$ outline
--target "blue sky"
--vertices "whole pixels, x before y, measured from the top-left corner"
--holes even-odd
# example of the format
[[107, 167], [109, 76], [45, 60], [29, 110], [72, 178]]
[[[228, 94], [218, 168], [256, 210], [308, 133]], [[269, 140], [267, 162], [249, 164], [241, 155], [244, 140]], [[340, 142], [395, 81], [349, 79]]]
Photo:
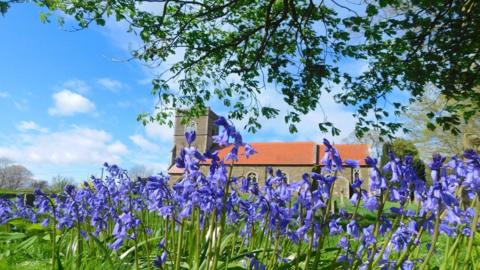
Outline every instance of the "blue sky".
[[[125, 26], [115, 23], [102, 27], [93, 26], [85, 30], [73, 32], [66, 31], [56, 23], [44, 24], [39, 21], [39, 9], [32, 5], [22, 4], [13, 6], [4, 17], [0, 17], [1, 38], [0, 47], [0, 156], [5, 156], [29, 168], [37, 179], [49, 180], [56, 175], [70, 176], [80, 181], [93, 174], [98, 174], [104, 161], [117, 163], [127, 169], [139, 163], [157, 171], [165, 169], [168, 164], [172, 130], [154, 124], [144, 127], [135, 120], [139, 113], [152, 111], [155, 99], [150, 94], [150, 82], [153, 72], [137, 61], [124, 61], [130, 57], [129, 48], [134, 47], [136, 39], [125, 32]], [[317, 122], [323, 119], [324, 113], [320, 109], [306, 116], [300, 125], [298, 134], [289, 134], [281, 119], [264, 122], [264, 128], [256, 135], [245, 135], [248, 141], [282, 141], [309, 140], [320, 141], [326, 135], [318, 132]], [[328, 118], [343, 130], [342, 135], [334, 140], [339, 141], [354, 129], [350, 111], [335, 103], [327, 95], [322, 102], [323, 109], [335, 118]], [[282, 102], [279, 95], [270, 93], [260, 97], [261, 102], [278, 104]], [[360, 70], [365, 67], [357, 64], [345, 63], [345, 67]], [[213, 109], [219, 113], [224, 109], [213, 104]]]

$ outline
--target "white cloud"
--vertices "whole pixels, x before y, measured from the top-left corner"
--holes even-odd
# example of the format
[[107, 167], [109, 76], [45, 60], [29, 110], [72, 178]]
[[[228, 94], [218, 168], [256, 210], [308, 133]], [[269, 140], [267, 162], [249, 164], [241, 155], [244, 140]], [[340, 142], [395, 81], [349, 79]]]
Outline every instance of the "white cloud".
[[129, 138], [132, 142], [138, 146], [143, 150], [152, 152], [157, 151], [159, 150], [159, 146], [148, 140], [141, 135], [137, 134], [129, 137]]
[[35, 131], [41, 132], [43, 133], [48, 132], [48, 129], [40, 126], [36, 123], [33, 121], [22, 121], [17, 125], [17, 129], [22, 132]]
[[72, 80], [68, 80], [63, 83], [61, 88], [65, 89], [69, 89], [80, 93], [87, 93], [90, 89], [90, 87], [85, 81], [77, 79], [70, 79]]
[[18, 136], [17, 142], [9, 145], [0, 146], [0, 156], [9, 158], [25, 165], [29, 166], [42, 165], [56, 165], [60, 166], [71, 165], [98, 165], [104, 162], [119, 162], [128, 151], [127, 147], [119, 141], [113, 139], [110, 134], [102, 130], [78, 127], [74, 127], [68, 130], [58, 132], [46, 133], [41, 133], [29, 136]]
[[153, 139], [159, 140], [163, 142], [172, 142], [173, 140], [173, 128], [171, 128], [165, 125], [161, 125], [157, 123], [150, 123], [145, 126], [145, 132], [147, 136]]
[[79, 94], [72, 92], [69, 90], [63, 90], [52, 95], [55, 105], [48, 110], [49, 114], [53, 116], [70, 116], [79, 113], [87, 113], [95, 111], [95, 105], [90, 100]]
[[101, 78], [97, 80], [97, 83], [108, 90], [114, 92], [124, 87], [123, 83], [117, 80], [116, 80], [109, 78]]
[[27, 111], [29, 108], [28, 104], [28, 100], [24, 99], [19, 100], [15, 101], [14, 100], [14, 104], [16, 108], [20, 111]]
[[4, 91], [0, 91], [0, 98], [5, 98], [9, 97], [9, 93]]

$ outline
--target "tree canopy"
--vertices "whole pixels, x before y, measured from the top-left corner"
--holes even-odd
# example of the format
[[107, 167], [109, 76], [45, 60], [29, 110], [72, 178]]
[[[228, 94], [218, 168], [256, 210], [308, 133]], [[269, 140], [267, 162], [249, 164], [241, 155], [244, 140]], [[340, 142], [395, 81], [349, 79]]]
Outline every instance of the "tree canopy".
[[[458, 135], [458, 123], [470, 120], [480, 109], [480, 94], [472, 90], [480, 84], [480, 4], [474, 0], [424, 0], [410, 1], [390, 0], [368, 1], [356, 4], [334, 0], [321, 1], [307, 0], [164, 0], [139, 2], [132, 0], [86, 1], [66, 0], [35, 0], [36, 3], [52, 10], [60, 10], [76, 19], [82, 28], [94, 23], [104, 25], [111, 18], [128, 23], [130, 30], [141, 38], [143, 45], [132, 53], [134, 57], [153, 65], [163, 65], [165, 71], [153, 80], [153, 93], [159, 97], [156, 111], [139, 115], [139, 120], [173, 124], [168, 120], [173, 108], [191, 108], [184, 116], [190, 118], [200, 115], [212, 100], [219, 100], [228, 108], [230, 118], [247, 120], [246, 128], [252, 132], [261, 127], [259, 119], [283, 117], [293, 133], [297, 131], [296, 125], [304, 115], [318, 108], [324, 94], [331, 93], [337, 102], [355, 108], [356, 134], [360, 136], [373, 127], [383, 135], [392, 134], [403, 128], [399, 115], [406, 110], [409, 103], [422, 99], [427, 85], [435, 86], [448, 101], [440, 115], [430, 111], [423, 112], [428, 118], [428, 127], [432, 129], [439, 126]], [[286, 115], [280, 115], [279, 106], [261, 104], [259, 94], [271, 92], [273, 88], [278, 91], [288, 105]], [[363, 72], [345, 69], [340, 63], [346, 61], [369, 63]], [[318, 122], [320, 130], [338, 134], [339, 130], [327, 119]], [[4, 14], [13, 1], [0, 1], [1, 10]], [[400, 92], [406, 92], [408, 97], [406, 101], [396, 98]], [[146, 8], [145, 2], [155, 2], [155, 8]], [[173, 64], [165, 65], [167, 58], [174, 59]]]
[[[406, 114], [406, 127], [412, 131], [409, 137], [416, 145], [420, 151], [421, 156], [423, 160], [430, 159], [434, 153], [439, 153], [446, 156], [461, 155], [465, 149], [464, 140], [464, 136], [459, 136], [446, 132], [441, 129], [430, 129], [425, 126], [429, 121], [428, 116], [423, 112], [428, 111], [440, 115], [445, 114], [443, 108], [447, 105], [454, 105], [443, 96], [439, 94], [437, 90], [433, 89], [428, 89], [422, 100], [414, 103], [410, 106], [409, 110]], [[476, 113], [469, 121], [463, 121], [455, 126], [463, 134], [480, 134], [480, 113]]]
[[12, 161], [6, 158], [0, 157], [0, 189], [8, 189], [13, 190], [30, 185], [32, 181], [33, 174], [25, 167], [21, 165], [16, 164]]

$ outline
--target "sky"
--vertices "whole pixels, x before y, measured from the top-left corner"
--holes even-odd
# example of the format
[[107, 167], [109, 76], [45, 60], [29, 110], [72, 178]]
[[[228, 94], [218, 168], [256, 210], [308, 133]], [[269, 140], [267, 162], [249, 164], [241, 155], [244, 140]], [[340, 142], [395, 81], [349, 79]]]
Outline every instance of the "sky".
[[[40, 9], [30, 4], [16, 4], [0, 20], [0, 157], [6, 157], [27, 167], [34, 174], [34, 178], [48, 181], [58, 175], [72, 177], [77, 181], [85, 180], [91, 175], [99, 175], [104, 162], [113, 163], [127, 169], [137, 165], [143, 165], [157, 172], [168, 169], [173, 129], [155, 124], [144, 126], [135, 120], [138, 114], [153, 111], [155, 99], [150, 93], [151, 88], [150, 81], [154, 72], [140, 62], [130, 59], [130, 49], [135, 47], [137, 39], [125, 32], [125, 26], [114, 22], [108, 22], [106, 27], [93, 26], [81, 31], [68, 31], [54, 22], [43, 24], [39, 20]], [[325, 95], [322, 99], [322, 107], [304, 117], [298, 127], [299, 133], [290, 134], [282, 119], [264, 121], [262, 130], [255, 134], [244, 134], [245, 141], [320, 141], [324, 136], [339, 142], [353, 131], [354, 123], [351, 110], [335, 103], [331, 97]], [[333, 115], [329, 120], [343, 131], [339, 137], [331, 138], [329, 134], [321, 134], [316, 123], [323, 120], [326, 115]], [[280, 95], [273, 90], [259, 97], [262, 104], [277, 104], [283, 111], [288, 110]], [[344, 62], [342, 67], [360, 71], [367, 66], [363, 64]], [[226, 109], [216, 104], [209, 104], [214, 111], [221, 113]]]

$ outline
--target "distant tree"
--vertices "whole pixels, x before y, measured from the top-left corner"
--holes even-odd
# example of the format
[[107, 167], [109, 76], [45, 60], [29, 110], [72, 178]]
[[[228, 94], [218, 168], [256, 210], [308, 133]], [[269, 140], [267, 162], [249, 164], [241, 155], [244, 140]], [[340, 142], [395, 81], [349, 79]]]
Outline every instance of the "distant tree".
[[138, 177], [143, 178], [153, 175], [153, 170], [149, 169], [143, 165], [134, 165], [129, 171], [128, 169], [129, 176], [130, 176], [132, 180], [136, 180]]
[[58, 175], [52, 178], [52, 182], [50, 186], [51, 191], [56, 193], [61, 192], [63, 191], [65, 186], [68, 185], [74, 184], [74, 179], [70, 177], [60, 176], [62, 175]]
[[31, 183], [33, 174], [25, 167], [21, 165], [10, 165], [3, 169], [2, 173], [3, 177], [0, 182], [4, 184], [3, 188], [15, 190], [13, 189], [19, 189], [19, 188], [28, 186]]
[[0, 169], [3, 169], [12, 164], [13, 164], [13, 161], [9, 159], [4, 157], [0, 157]]
[[13, 164], [13, 161], [9, 159], [4, 157], [0, 157], [0, 188], [4, 188], [6, 185], [5, 181], [6, 181], [6, 173], [5, 169], [12, 164]]
[[39, 189], [44, 190], [48, 188], [48, 182], [44, 180], [32, 180], [31, 184], [30, 184], [32, 189]]
[[[443, 116], [447, 116], [450, 114], [444, 110], [444, 106], [448, 105], [453, 106], [454, 102], [450, 101], [437, 90], [429, 88], [423, 99], [412, 104], [406, 114], [406, 125], [411, 131], [407, 137], [413, 141], [420, 151], [420, 155], [423, 160], [427, 160], [431, 158], [432, 154], [437, 153], [450, 156], [462, 153], [464, 149], [463, 140], [463, 136], [453, 134], [440, 128], [426, 127], [430, 120], [429, 115], [424, 114], [427, 111], [433, 112], [434, 115]], [[476, 113], [472, 118], [467, 121], [461, 121], [455, 126], [461, 134], [471, 133], [476, 134], [480, 134], [480, 113]]]
[[413, 166], [419, 178], [426, 180], [426, 168], [425, 164], [421, 159], [419, 154], [420, 154], [418, 150], [413, 142], [408, 140], [398, 138], [390, 142], [384, 144], [382, 148], [382, 154], [380, 158], [380, 162], [383, 167], [390, 159], [389, 152], [393, 152], [398, 158], [404, 159], [407, 155], [411, 155], [413, 158]]
[[374, 130], [370, 130], [363, 135], [363, 137], [358, 137], [355, 132], [350, 133], [347, 137], [342, 140], [343, 143], [356, 144], [368, 144], [370, 147], [371, 152], [370, 154], [372, 157], [379, 158], [382, 152], [382, 147], [384, 143], [384, 138], [381, 136], [379, 131]]

